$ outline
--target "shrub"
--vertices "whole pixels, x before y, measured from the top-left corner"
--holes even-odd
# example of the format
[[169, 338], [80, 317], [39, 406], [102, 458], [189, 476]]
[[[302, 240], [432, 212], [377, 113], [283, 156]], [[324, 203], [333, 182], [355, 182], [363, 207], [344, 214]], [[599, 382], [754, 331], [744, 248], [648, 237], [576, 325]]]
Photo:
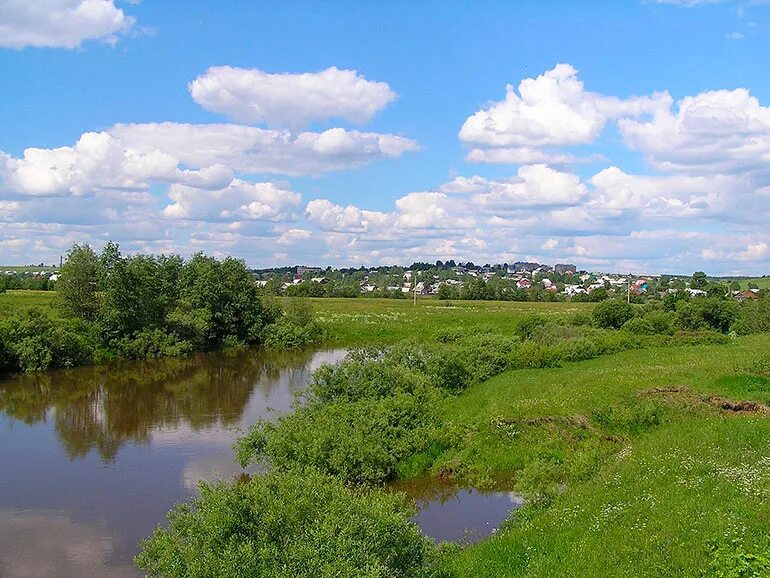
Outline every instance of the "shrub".
[[413, 393], [427, 384], [424, 376], [404, 366], [384, 360], [366, 359], [362, 360], [348, 359], [336, 365], [323, 365], [314, 372], [312, 382], [309, 388], [309, 394], [313, 399], [323, 403], [342, 400], [353, 401], [369, 398], [379, 399], [399, 393]]
[[593, 320], [598, 327], [610, 329], [619, 329], [629, 320], [634, 316], [634, 310], [631, 305], [621, 300], [614, 299], [600, 302], [596, 306], [593, 311]]
[[533, 342], [523, 342], [511, 352], [510, 359], [511, 368], [546, 368], [557, 367], [561, 365], [562, 357], [562, 352], [556, 347]]
[[145, 329], [137, 332], [132, 336], [114, 340], [110, 344], [121, 356], [134, 359], [147, 359], [165, 356], [179, 356], [189, 354], [192, 350], [192, 344], [186, 341], [180, 341], [173, 335], [161, 329]]
[[21, 369], [25, 371], [38, 371], [54, 367], [71, 367], [92, 362], [94, 353], [99, 347], [99, 341], [95, 325], [81, 320], [55, 317], [43, 309], [33, 308], [25, 311], [0, 323], [0, 342], [5, 365], [9, 369]]
[[136, 564], [150, 575], [171, 578], [192, 578], [258, 576], [292, 578], [296, 576], [357, 576], [375, 578], [386, 576], [424, 576], [435, 548], [407, 518], [408, 513], [402, 496], [381, 491], [360, 491], [348, 488], [338, 480], [313, 471], [270, 472], [241, 483], [200, 484], [200, 496], [176, 507], [168, 516], [168, 528], [159, 527], [141, 546], [142, 550], [135, 560]]
[[276, 423], [261, 421], [254, 425], [245, 436], [236, 443], [236, 454], [241, 464], [268, 459], [272, 466], [283, 470], [297, 466], [314, 468], [352, 483], [379, 483], [396, 478], [396, 465], [401, 459], [423, 450], [430, 445], [437, 423], [434, 413], [435, 402], [429, 392], [418, 395], [399, 394], [380, 399], [364, 399], [356, 401], [337, 401], [325, 404], [311, 403], [283, 417]]
[[736, 318], [731, 328], [739, 334], [744, 335], [758, 333], [770, 332], [770, 299], [762, 299], [754, 301], [749, 300], [742, 303], [737, 312]]
[[677, 322], [681, 329], [688, 330], [712, 329], [724, 333], [728, 332], [738, 313], [738, 305], [734, 302], [711, 297], [694, 299], [688, 302], [679, 302], [677, 308]]
[[536, 314], [529, 314], [529, 315], [522, 317], [516, 326], [516, 334], [523, 339], [530, 339], [537, 328], [547, 325], [549, 321], [545, 316]]
[[566, 361], [580, 361], [594, 358], [599, 355], [599, 350], [596, 344], [592, 341], [586, 338], [579, 338], [567, 341], [560, 345], [561, 357]]

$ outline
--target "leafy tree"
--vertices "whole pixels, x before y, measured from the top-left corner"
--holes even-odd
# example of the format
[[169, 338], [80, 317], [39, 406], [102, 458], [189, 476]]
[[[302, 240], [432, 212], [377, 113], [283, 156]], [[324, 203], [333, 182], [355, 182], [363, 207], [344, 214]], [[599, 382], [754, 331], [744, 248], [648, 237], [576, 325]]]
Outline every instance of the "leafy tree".
[[93, 320], [96, 316], [99, 309], [99, 288], [98, 284], [102, 277], [102, 272], [98, 257], [89, 245], [79, 245], [75, 244], [67, 253], [67, 259], [61, 270], [60, 277], [57, 283], [57, 290], [63, 309], [68, 313], [87, 320]]
[[690, 286], [695, 289], [705, 290], [708, 283], [708, 281], [706, 273], [701, 271], [696, 271], [692, 276]]

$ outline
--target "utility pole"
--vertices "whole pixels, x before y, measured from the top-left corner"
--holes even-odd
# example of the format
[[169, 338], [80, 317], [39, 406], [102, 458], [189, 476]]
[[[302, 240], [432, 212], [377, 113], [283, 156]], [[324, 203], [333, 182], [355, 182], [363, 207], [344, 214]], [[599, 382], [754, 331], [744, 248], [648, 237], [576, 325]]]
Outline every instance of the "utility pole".
[[627, 303], [630, 304], [630, 286], [631, 274], [629, 274], [627, 280]]

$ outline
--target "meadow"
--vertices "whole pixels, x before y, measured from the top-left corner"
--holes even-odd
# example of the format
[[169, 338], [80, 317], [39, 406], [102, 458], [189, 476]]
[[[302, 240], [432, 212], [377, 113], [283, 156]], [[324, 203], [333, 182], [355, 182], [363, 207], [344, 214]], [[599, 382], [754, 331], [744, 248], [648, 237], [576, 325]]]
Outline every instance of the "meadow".
[[315, 298], [310, 300], [316, 313], [316, 319], [324, 330], [327, 344], [340, 346], [363, 345], [384, 345], [411, 338], [433, 340], [438, 331], [465, 331], [472, 326], [476, 332], [492, 332], [504, 335], [513, 335], [520, 319], [532, 314], [563, 319], [581, 312], [590, 312], [594, 304], [586, 303], [552, 303], [497, 301], [440, 301], [434, 298], [421, 297], [414, 306], [412, 300], [364, 298], [351, 299], [337, 298]]
[[[451, 576], [759, 576], [765, 573], [721, 574], [720, 565], [735, 569], [741, 556], [749, 560], [766, 556], [770, 523], [770, 420], [766, 409], [770, 396], [767, 361], [770, 335], [744, 337], [729, 345], [684, 347], [629, 351], [555, 368], [505, 372], [446, 401], [442, 409], [444, 419], [471, 433], [464, 447], [443, 459], [456, 470], [472, 470], [492, 480], [504, 476], [520, 481], [552, 483], [552, 492], [515, 513], [502, 530], [484, 543], [457, 552], [448, 558], [445, 569]], [[736, 400], [757, 402], [756, 406], [730, 404]], [[762, 563], [747, 567], [769, 569]]]
[[33, 307], [42, 307], [48, 309], [53, 307], [56, 295], [56, 293], [52, 291], [14, 290], [10, 290], [0, 294], [0, 315], [10, 315], [19, 311]]

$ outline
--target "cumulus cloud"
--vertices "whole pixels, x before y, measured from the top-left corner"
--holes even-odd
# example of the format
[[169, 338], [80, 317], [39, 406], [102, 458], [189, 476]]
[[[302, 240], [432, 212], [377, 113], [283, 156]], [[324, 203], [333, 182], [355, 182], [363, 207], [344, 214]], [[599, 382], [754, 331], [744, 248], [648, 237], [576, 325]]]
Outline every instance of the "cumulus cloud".
[[200, 125], [163, 123], [151, 124], [116, 125], [105, 132], [83, 134], [74, 145], [52, 149], [28, 148], [19, 159], [0, 151], [0, 190], [6, 194], [42, 196], [83, 195], [100, 190], [145, 190], [153, 183], [178, 183], [200, 188], [223, 188], [232, 180], [234, 172], [256, 174], [314, 175], [330, 171], [348, 169], [379, 159], [399, 156], [418, 147], [414, 141], [393, 135], [332, 129], [319, 133], [305, 132], [295, 136], [285, 132], [235, 125]]
[[342, 119], [357, 123], [365, 123], [397, 97], [387, 83], [368, 81], [354, 70], [341, 70], [333, 66], [316, 73], [288, 74], [270, 74], [257, 69], [246, 69], [227, 66], [210, 67], [207, 72], [193, 80], [188, 86], [192, 98], [205, 109], [221, 114], [240, 122], [251, 123], [265, 123], [270, 126], [301, 128], [315, 121], [323, 121], [333, 118]]
[[171, 185], [168, 196], [174, 202], [163, 209], [162, 214], [167, 217], [185, 219], [223, 221], [253, 220], [264, 221], [281, 221], [294, 220], [295, 216], [294, 210], [301, 203], [301, 195], [292, 191], [281, 188], [270, 182], [252, 183], [234, 179], [227, 187], [214, 190], [204, 189], [178, 184]]
[[116, 6], [114, 0], [0, 0], [0, 47], [20, 49], [26, 47], [50, 47], [74, 49], [80, 46], [83, 41], [92, 40], [99, 40], [111, 43], [115, 42], [119, 35], [126, 33], [134, 26], [135, 21]]
[[710, 91], [686, 97], [679, 101], [675, 111], [671, 106], [661, 109], [648, 122], [625, 118], [619, 122], [619, 128], [627, 144], [634, 149], [642, 152], [652, 166], [662, 171], [693, 174], [733, 174], [752, 175], [761, 184], [770, 184], [770, 108], [764, 106], [744, 88], [739, 89]]
[[521, 80], [517, 90], [511, 85], [506, 86], [506, 98], [476, 112], [465, 121], [459, 132], [459, 139], [466, 144], [493, 148], [493, 150], [473, 149], [467, 159], [482, 162], [552, 162], [551, 154], [541, 148], [577, 145], [592, 142], [600, 133], [608, 120], [654, 112], [669, 102], [671, 98], [665, 93], [622, 99], [586, 91], [583, 84], [578, 78], [576, 69], [568, 64], [557, 64], [554, 68], [535, 78]]

